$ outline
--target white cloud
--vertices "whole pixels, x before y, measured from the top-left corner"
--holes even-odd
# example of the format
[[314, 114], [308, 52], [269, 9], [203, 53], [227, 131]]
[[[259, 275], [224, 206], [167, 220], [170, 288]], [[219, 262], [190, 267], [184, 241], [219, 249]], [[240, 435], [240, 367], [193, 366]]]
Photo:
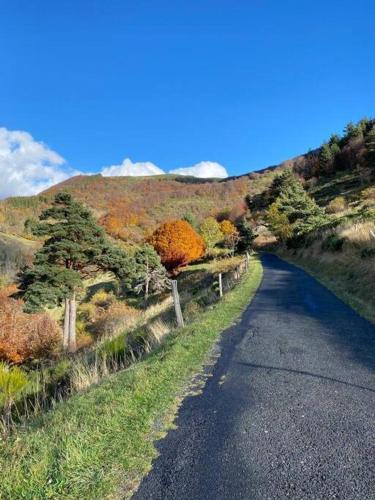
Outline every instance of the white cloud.
[[101, 174], [104, 176], [144, 176], [161, 175], [166, 173], [161, 169], [151, 162], [137, 162], [133, 163], [129, 158], [123, 160], [122, 164], [109, 166], [102, 169]]
[[21, 131], [11, 131], [5, 128], [0, 128], [0, 198], [15, 195], [29, 195], [37, 193], [53, 185], [62, 181], [77, 173], [62, 167], [66, 162], [63, 158], [43, 143], [35, 141], [29, 133]]
[[[167, 173], [152, 162], [137, 162], [133, 163], [129, 158], [123, 160], [122, 164], [118, 165], [113, 165], [108, 167], [104, 167], [100, 173], [104, 176], [144, 176], [161, 175]], [[207, 178], [211, 177], [224, 178], [228, 176], [226, 169], [217, 162], [203, 161], [192, 166], [170, 170], [169, 173], [181, 175], [187, 175], [202, 178]]]
[[203, 161], [189, 167], [174, 169], [169, 172], [170, 173], [181, 175], [188, 175], [197, 177], [202, 178], [224, 178], [229, 176], [226, 170], [223, 166], [216, 162], [207, 161]]
[[[64, 158], [44, 144], [35, 140], [29, 133], [22, 131], [13, 131], [0, 127], [0, 199], [8, 196], [19, 195], [31, 195], [42, 191], [53, 185], [61, 182], [72, 176], [80, 173], [69, 168], [66, 164]], [[143, 176], [162, 175], [167, 173], [152, 162], [133, 162], [127, 158], [121, 164], [104, 167], [101, 171], [102, 176]], [[189, 175], [202, 178], [213, 177], [223, 178], [228, 176], [226, 169], [217, 162], [203, 161], [190, 167], [173, 169], [169, 173], [184, 175]]]

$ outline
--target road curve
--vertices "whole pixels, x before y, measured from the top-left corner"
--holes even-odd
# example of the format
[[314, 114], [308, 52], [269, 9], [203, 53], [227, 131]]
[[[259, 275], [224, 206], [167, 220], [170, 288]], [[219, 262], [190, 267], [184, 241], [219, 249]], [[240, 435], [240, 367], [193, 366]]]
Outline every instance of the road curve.
[[264, 269], [263, 283], [239, 323], [225, 332], [220, 343], [221, 354], [202, 393], [185, 399], [176, 420], [177, 427], [156, 445], [161, 454], [154, 462], [152, 471], [143, 481], [133, 499], [187, 500], [252, 499], [375, 499], [375, 327], [359, 316], [305, 272], [271, 255], [262, 257]]

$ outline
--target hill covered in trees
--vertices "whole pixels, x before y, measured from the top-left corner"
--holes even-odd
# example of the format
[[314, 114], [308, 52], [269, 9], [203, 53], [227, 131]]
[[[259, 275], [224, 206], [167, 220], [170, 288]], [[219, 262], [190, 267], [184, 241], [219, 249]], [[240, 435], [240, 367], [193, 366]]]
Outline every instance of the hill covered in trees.
[[275, 166], [240, 176], [219, 180], [170, 175], [150, 177], [103, 177], [99, 175], [74, 177], [36, 196], [26, 197], [14, 197], [0, 201], [0, 229], [2, 236], [0, 243], [0, 275], [7, 269], [13, 269], [29, 259], [31, 248], [36, 245], [30, 228], [41, 212], [48, 207], [57, 192], [66, 191], [93, 210], [94, 216], [110, 236], [128, 245], [138, 245], [153, 232], [158, 225], [170, 219], [184, 219], [197, 227], [207, 218], [212, 217], [220, 221], [225, 219], [235, 222], [245, 217], [254, 227], [268, 225], [263, 215], [273, 201], [270, 189], [273, 179], [286, 168], [290, 169], [301, 179], [304, 188], [316, 201], [318, 205], [330, 212], [340, 212], [340, 208], [352, 211], [366, 200], [370, 204], [373, 197], [375, 142], [375, 119], [363, 119], [356, 124], [348, 123], [341, 136], [334, 134], [318, 148]]

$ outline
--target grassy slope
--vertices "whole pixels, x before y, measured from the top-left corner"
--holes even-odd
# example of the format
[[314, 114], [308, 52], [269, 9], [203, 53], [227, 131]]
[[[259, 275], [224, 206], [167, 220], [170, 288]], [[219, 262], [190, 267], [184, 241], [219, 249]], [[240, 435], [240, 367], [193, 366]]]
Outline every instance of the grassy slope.
[[[356, 241], [356, 233], [354, 229], [349, 236], [348, 241], [341, 252], [326, 252], [321, 247], [321, 238], [313, 242], [309, 247], [300, 249], [295, 252], [279, 251], [280, 256], [306, 270], [362, 316], [375, 323], [375, 262], [374, 257], [360, 258], [360, 251], [365, 245], [372, 249], [375, 245], [371, 238], [367, 241]], [[356, 172], [340, 172], [333, 177], [328, 179], [321, 178], [317, 186], [310, 191], [313, 196], [320, 205], [325, 206], [336, 196], [344, 196], [348, 203], [353, 202], [364, 204], [359, 193], [368, 186], [373, 186], [375, 182], [368, 180], [366, 184]], [[347, 208], [344, 214], [348, 219], [348, 226], [354, 226], [361, 222], [356, 214], [359, 205]], [[342, 236], [340, 228], [331, 232]]]
[[226, 294], [222, 302], [201, 314], [195, 323], [169, 336], [160, 349], [129, 369], [112, 376], [86, 393], [73, 397], [39, 420], [33, 423], [32, 427], [2, 443], [0, 449], [1, 491], [2, 498], [117, 498], [127, 493], [150, 468], [152, 459], [157, 455], [152, 441], [164, 434], [161, 430], [171, 425], [178, 402], [178, 397], [194, 373], [200, 370], [220, 332], [231, 324], [238, 317], [255, 292], [261, 280], [262, 270], [258, 259], [253, 259], [250, 271], [236, 288]]

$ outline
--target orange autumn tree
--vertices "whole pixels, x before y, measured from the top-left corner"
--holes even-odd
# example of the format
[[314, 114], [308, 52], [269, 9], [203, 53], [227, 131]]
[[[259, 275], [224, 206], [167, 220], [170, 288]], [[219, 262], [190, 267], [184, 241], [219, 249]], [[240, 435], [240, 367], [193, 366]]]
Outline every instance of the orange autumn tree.
[[202, 239], [188, 222], [184, 220], [172, 220], [164, 223], [157, 228], [148, 241], [155, 249], [159, 255], [164, 266], [171, 271], [175, 270], [203, 256], [205, 251], [205, 245]]

